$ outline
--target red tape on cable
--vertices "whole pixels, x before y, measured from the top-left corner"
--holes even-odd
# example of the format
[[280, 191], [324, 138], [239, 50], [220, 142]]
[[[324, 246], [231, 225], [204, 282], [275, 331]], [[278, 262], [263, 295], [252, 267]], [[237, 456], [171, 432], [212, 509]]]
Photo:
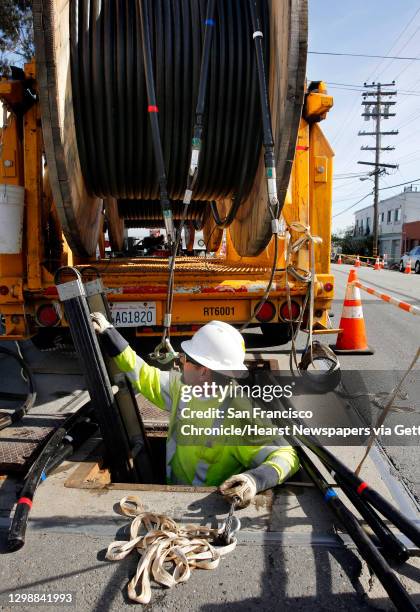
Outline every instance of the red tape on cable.
[[357, 489], [357, 493], [360, 495], [367, 487], [368, 489], [368, 484], [366, 482], [362, 482], [358, 487]]

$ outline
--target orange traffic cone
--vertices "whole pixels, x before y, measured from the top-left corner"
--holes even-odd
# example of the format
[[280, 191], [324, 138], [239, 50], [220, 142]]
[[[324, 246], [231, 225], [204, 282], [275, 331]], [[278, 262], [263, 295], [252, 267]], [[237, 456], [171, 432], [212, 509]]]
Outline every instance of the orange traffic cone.
[[361, 265], [360, 259], [359, 255], [357, 255], [356, 260], [354, 264], [355, 269], [356, 268], [359, 268]]
[[382, 259], [384, 258], [380, 259], [380, 269], [384, 269], [384, 259]]
[[353, 268], [349, 274], [347, 286], [340, 323], [340, 331], [338, 335], [336, 345], [332, 346], [335, 353], [342, 354], [372, 354], [375, 352], [368, 347], [360, 293], [360, 289], [351, 283], [357, 280], [357, 273]]
[[378, 272], [381, 268], [380, 269], [380, 264], [379, 257], [377, 257], [374, 265], [374, 270], [378, 270]]
[[342, 264], [342, 258], [340, 253], [338, 256], [337, 264]]
[[411, 262], [411, 258], [408, 258], [407, 263], [405, 269], [405, 274], [410, 274], [412, 273]]

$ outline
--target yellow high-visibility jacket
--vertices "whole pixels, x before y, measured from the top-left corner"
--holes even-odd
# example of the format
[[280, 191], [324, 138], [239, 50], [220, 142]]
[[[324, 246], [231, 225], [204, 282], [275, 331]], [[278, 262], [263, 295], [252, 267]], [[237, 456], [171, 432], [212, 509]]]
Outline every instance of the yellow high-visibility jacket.
[[[170, 413], [170, 419], [166, 450], [167, 480], [168, 484], [185, 484], [197, 486], [218, 486], [231, 476], [264, 464], [272, 467], [277, 472], [279, 485], [299, 469], [299, 460], [296, 451], [282, 438], [276, 438], [275, 445], [246, 446], [238, 444], [232, 445], [218, 442], [209, 438], [200, 440], [200, 444], [195, 445], [179, 440], [182, 422], [180, 414], [182, 408], [189, 408], [191, 412], [216, 406], [220, 407], [217, 398], [205, 399], [193, 398], [188, 402], [183, 401], [181, 392], [183, 384], [180, 373], [175, 371], [167, 372], [151, 366], [144, 362], [125, 342], [120, 347], [126, 346], [117, 354], [112, 355], [119, 369], [126, 374], [134, 388], [157, 407]], [[214, 425], [216, 421], [199, 419], [196, 423], [199, 427]], [[188, 424], [193, 424], [194, 420], [188, 418]]]

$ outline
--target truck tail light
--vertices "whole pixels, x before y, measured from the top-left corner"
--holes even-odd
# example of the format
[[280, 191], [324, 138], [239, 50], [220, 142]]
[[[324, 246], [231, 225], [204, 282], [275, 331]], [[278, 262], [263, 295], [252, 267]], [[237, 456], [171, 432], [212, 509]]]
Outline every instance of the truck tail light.
[[290, 320], [295, 321], [298, 319], [301, 310], [300, 306], [297, 302], [292, 300], [291, 305], [290, 312], [289, 310], [289, 306], [287, 302], [285, 302], [281, 305], [279, 313], [281, 318], [286, 321]]
[[4, 296], [8, 294], [9, 293], [9, 289], [6, 285], [2, 285], [1, 287], [0, 285], [0, 295]]
[[333, 290], [333, 284], [329, 282], [328, 282], [324, 284], [323, 288], [325, 292], [329, 292]]
[[39, 306], [36, 312], [36, 319], [39, 325], [45, 327], [52, 327], [58, 324], [61, 318], [60, 313], [58, 308], [53, 304], [47, 303], [49, 304], [43, 304]]
[[[276, 308], [274, 304], [269, 301], [265, 301], [260, 310], [255, 316], [257, 320], [263, 323], [271, 321], [275, 317], [276, 313]], [[257, 304], [255, 310], [258, 310], [259, 304]]]

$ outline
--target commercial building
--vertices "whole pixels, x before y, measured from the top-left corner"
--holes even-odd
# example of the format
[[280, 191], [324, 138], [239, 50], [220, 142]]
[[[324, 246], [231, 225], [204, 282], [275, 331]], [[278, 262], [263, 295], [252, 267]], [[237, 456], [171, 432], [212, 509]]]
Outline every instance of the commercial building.
[[[379, 202], [378, 222], [379, 244], [379, 254], [388, 254], [388, 259], [390, 263], [398, 262], [401, 255], [420, 243], [420, 192], [416, 186], [410, 185], [401, 193]], [[354, 236], [366, 236], [373, 233], [373, 204], [358, 210], [355, 214]]]
[[416, 246], [420, 245], [420, 220], [403, 224], [403, 249], [405, 252], [409, 251]]

